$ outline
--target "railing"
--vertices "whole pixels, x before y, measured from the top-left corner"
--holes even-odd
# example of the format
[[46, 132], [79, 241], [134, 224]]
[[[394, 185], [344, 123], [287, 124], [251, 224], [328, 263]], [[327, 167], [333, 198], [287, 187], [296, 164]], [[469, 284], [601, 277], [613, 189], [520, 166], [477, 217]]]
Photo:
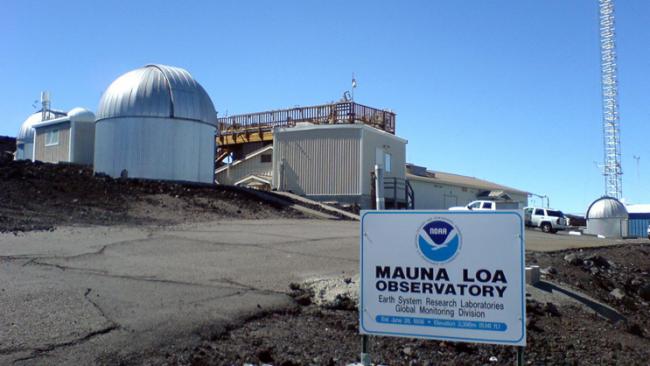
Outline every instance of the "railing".
[[359, 122], [395, 134], [395, 114], [392, 112], [373, 108], [352, 102], [340, 102], [326, 105], [304, 107], [230, 116], [218, 118], [219, 135], [227, 135], [236, 134], [252, 130], [259, 131], [269, 131], [276, 127], [293, 127], [299, 122], [309, 122], [315, 124], [348, 124]]
[[384, 193], [386, 205], [392, 208], [397, 208], [414, 209], [414, 193], [409, 181], [405, 179], [393, 177], [384, 178]]

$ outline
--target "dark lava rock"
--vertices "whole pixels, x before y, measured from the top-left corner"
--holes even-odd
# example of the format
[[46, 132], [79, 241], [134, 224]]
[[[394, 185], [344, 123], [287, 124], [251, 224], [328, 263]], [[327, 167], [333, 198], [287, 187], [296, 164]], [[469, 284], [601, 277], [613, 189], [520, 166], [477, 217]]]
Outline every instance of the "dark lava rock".
[[547, 302], [544, 306], [543, 311], [547, 314], [557, 317], [561, 316], [561, 314], [559, 310], [556, 305], [550, 302]]
[[608, 260], [602, 256], [597, 254], [591, 254], [584, 258], [585, 262], [589, 261], [595, 265], [602, 268], [609, 268], [610, 264]]
[[645, 300], [650, 301], [650, 283], [646, 283], [646, 284], [640, 286], [638, 290], [639, 296]]
[[271, 363], [275, 360], [274, 359], [272, 355], [272, 349], [268, 348], [266, 348], [257, 351], [256, 356], [260, 361], [260, 362], [267, 363]]
[[627, 331], [632, 334], [641, 337], [643, 337], [643, 330], [639, 324], [635, 323], [629, 323], [627, 327]]
[[340, 294], [339, 293], [328, 307], [329, 308], [335, 310], [354, 310], [357, 308], [355, 302], [349, 297], [345, 295]]
[[564, 260], [570, 264], [573, 265], [580, 265], [583, 263], [583, 259], [579, 257], [576, 253], [572, 253], [564, 256]]
[[299, 305], [306, 306], [310, 305], [312, 303], [311, 296], [308, 294], [304, 293], [300, 295], [295, 297], [294, 299]]

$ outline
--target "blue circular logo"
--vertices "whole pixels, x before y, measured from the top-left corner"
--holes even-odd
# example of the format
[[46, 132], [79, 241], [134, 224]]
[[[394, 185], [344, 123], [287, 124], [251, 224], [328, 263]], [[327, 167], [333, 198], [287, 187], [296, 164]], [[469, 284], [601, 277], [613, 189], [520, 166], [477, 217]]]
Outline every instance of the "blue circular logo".
[[451, 261], [457, 254], [461, 246], [461, 240], [459, 230], [450, 222], [441, 218], [437, 218], [427, 222], [419, 229], [416, 241], [418, 249], [422, 256], [427, 260], [433, 263], [443, 263]]

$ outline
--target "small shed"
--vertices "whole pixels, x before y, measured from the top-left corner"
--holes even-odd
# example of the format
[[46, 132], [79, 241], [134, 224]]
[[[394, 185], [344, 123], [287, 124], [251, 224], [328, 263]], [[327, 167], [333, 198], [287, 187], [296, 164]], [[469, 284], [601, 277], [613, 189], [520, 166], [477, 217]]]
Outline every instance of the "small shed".
[[40, 122], [33, 125], [34, 131], [34, 160], [53, 163], [64, 162], [68, 162], [86, 165], [93, 165], [95, 130], [95, 115], [89, 110], [82, 108], [74, 108], [64, 116], [50, 120]]
[[629, 216], [626, 207], [616, 198], [607, 196], [603, 196], [592, 203], [587, 210], [587, 227], [585, 232], [589, 234], [598, 235], [608, 238], [622, 238], [628, 236], [628, 222]]

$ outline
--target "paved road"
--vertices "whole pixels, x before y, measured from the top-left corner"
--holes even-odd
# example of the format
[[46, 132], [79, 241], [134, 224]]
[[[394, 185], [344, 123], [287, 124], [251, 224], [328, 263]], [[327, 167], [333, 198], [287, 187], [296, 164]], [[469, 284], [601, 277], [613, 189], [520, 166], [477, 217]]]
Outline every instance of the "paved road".
[[[122, 228], [118, 227], [62, 228], [52, 232], [38, 232], [17, 235], [0, 233], [0, 364], [91, 364], [99, 362], [114, 364], [131, 357], [148, 357], [161, 347], [169, 347], [170, 352], [190, 346], [203, 337], [218, 333], [228, 324], [261, 311], [288, 306], [291, 302], [286, 294], [289, 283], [318, 277], [354, 274], [358, 272], [358, 223], [320, 220], [271, 220], [265, 221], [227, 221], [163, 228]], [[535, 250], [553, 250], [571, 247], [602, 245], [610, 242], [597, 239], [527, 231], [527, 248]]]
[[98, 362], [115, 363], [134, 353], [139, 357], [168, 343], [182, 349], [198, 339], [220, 331], [228, 323], [261, 311], [287, 306], [291, 302], [286, 294], [289, 283], [314, 277], [350, 274], [357, 271], [358, 224], [353, 222], [280, 220], [276, 221], [230, 221], [162, 229], [130, 228], [62, 228], [51, 233], [0, 234], [0, 364], [92, 364]]

